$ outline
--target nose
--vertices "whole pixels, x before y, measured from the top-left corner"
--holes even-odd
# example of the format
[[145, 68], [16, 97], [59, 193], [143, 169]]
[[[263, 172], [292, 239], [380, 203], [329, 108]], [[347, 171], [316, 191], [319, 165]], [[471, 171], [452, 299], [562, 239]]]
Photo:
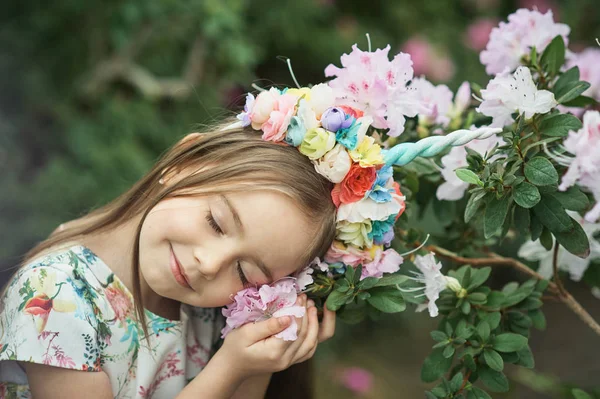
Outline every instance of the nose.
[[224, 257], [212, 251], [202, 250], [198, 248], [194, 250], [194, 257], [197, 263], [197, 268], [200, 275], [208, 281], [212, 280], [216, 277], [224, 263]]

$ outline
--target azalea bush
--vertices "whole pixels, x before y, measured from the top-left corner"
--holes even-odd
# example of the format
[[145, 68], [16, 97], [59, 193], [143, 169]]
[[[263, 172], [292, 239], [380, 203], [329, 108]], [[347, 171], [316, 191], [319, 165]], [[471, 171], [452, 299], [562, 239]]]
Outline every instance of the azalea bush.
[[[588, 60], [593, 56], [600, 61], [600, 48], [591, 48], [578, 55], [568, 50], [569, 26], [554, 22], [552, 12], [520, 9], [494, 29], [480, 58], [491, 78], [485, 86], [466, 81], [454, 95], [446, 85], [434, 85], [423, 76], [414, 78], [409, 54], [401, 53], [388, 60], [389, 48], [364, 51], [355, 46], [351, 54], [342, 56], [342, 68], [330, 65], [325, 71], [330, 86], [344, 105], [360, 110], [359, 126], [368, 118], [372, 122], [370, 131], [388, 160], [396, 155], [394, 148], [430, 136], [428, 150], [409, 164], [399, 154], [392, 172], [405, 201], [399, 218], [378, 219], [364, 201], [387, 184], [378, 182], [379, 171], [370, 183], [346, 183], [346, 168], [332, 194], [338, 209], [338, 235], [329, 252], [296, 276], [296, 283], [288, 282], [239, 292], [234, 304], [223, 311], [229, 322], [224, 332], [250, 321], [298, 312], [294, 305], [296, 292], [307, 292], [320, 307], [325, 306], [346, 322], [357, 323], [367, 317], [379, 320], [385, 314], [405, 311], [409, 303], [439, 319], [439, 327], [430, 333], [434, 345], [421, 370], [423, 382], [440, 382], [425, 395], [430, 398], [490, 398], [489, 392], [506, 392], [510, 386], [503, 371], [507, 363], [533, 369], [534, 360], [529, 344], [530, 328], [545, 329], [543, 299], [552, 298], [562, 301], [600, 336], [600, 326], [562, 285], [560, 270], [567, 270], [569, 278], [580, 282], [587, 270], [600, 268], [600, 244], [593, 235], [600, 230], [600, 112], [596, 109], [600, 95], [600, 70]], [[447, 216], [445, 243], [428, 243], [427, 231], [420, 231], [415, 221], [431, 200], [434, 191], [433, 212]], [[336, 131], [337, 141], [347, 147], [355, 119], [336, 109], [336, 117], [342, 116], [332, 131], [329, 110], [322, 114], [323, 134]], [[524, 280], [507, 283], [500, 291], [486, 286], [494, 266], [511, 266], [523, 273]], [[255, 127], [253, 95], [239, 118], [272, 139], [272, 125], [265, 129], [271, 107]], [[486, 128], [498, 128], [495, 135], [450, 148], [458, 135], [449, 133], [459, 128], [481, 133]], [[317, 145], [304, 126], [301, 113], [288, 131], [290, 143]], [[500, 256], [492, 250], [506, 239], [522, 243], [518, 255], [522, 260]], [[327, 163], [326, 177], [339, 170], [338, 152], [331, 152], [316, 163], [318, 172]], [[350, 211], [338, 197], [346, 192], [358, 194]], [[349, 211], [359, 214], [365, 221], [350, 224], [344, 218]], [[289, 141], [284, 128], [277, 125], [279, 140]], [[440, 258], [448, 261], [449, 270], [443, 274]], [[271, 294], [286, 285], [278, 301]], [[284, 339], [296, 339], [294, 326]], [[269, 96], [284, 96], [284, 92], [270, 90]], [[265, 113], [262, 93], [256, 100]], [[586, 397], [586, 392], [574, 390], [575, 397]], [[599, 282], [588, 281], [595, 293]], [[377, 157], [376, 151], [370, 147], [368, 157]], [[540, 262], [530, 267], [521, 260]], [[299, 89], [309, 97], [312, 90]], [[329, 150], [324, 148], [316, 160]]]

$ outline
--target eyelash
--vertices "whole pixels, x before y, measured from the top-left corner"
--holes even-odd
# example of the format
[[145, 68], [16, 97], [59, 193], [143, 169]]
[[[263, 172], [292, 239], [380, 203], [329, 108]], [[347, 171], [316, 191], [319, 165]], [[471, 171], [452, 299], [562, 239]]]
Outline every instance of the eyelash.
[[220, 235], [224, 235], [224, 232], [220, 227], [214, 218], [211, 212], [208, 212], [206, 216], [206, 219], [209, 224], [213, 229], [216, 232]]
[[[224, 235], [224, 231], [220, 227], [214, 218], [211, 212], [208, 212], [206, 216], [206, 220], [214, 231], [220, 235]], [[250, 284], [244, 273], [239, 261], [238, 261], [236, 266], [237, 270], [240, 280], [246, 289]]]

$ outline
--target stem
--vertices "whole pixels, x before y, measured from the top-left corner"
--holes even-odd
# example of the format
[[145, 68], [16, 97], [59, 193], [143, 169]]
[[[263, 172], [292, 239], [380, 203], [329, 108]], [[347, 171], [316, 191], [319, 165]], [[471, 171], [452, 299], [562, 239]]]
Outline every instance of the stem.
[[[490, 253], [491, 258], [468, 258], [462, 257], [446, 249], [434, 245], [430, 245], [425, 248], [435, 253], [441, 257], [447, 258], [461, 264], [469, 264], [473, 266], [510, 266], [522, 272], [540, 280], [545, 280], [540, 274], [532, 270], [524, 264], [515, 259], [504, 257], [494, 253]], [[563, 292], [554, 282], [549, 281], [548, 290], [557, 295], [560, 300], [569, 308], [587, 325], [600, 337], [600, 325], [593, 318], [575, 299], [563, 286]]]
[[457, 393], [461, 393], [464, 389], [465, 388], [469, 378], [471, 374], [471, 373], [470, 369], [466, 374], [463, 379], [463, 382], [460, 388]]

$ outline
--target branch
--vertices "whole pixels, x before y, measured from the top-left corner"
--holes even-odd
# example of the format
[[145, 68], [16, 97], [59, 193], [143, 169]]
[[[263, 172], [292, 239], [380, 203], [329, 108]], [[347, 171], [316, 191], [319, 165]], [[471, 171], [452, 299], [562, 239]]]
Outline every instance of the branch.
[[197, 36], [189, 52], [182, 76], [167, 78], [157, 77], [145, 68], [137, 64], [134, 60], [152, 35], [153, 27], [145, 24], [129, 43], [103, 61], [99, 62], [90, 75], [89, 79], [83, 84], [82, 90], [87, 96], [96, 97], [103, 92], [106, 87], [114, 81], [121, 80], [136, 88], [143, 96], [155, 99], [166, 97], [180, 99], [185, 99], [191, 94], [192, 88], [200, 82], [203, 74], [205, 55], [205, 44], [201, 34]]
[[[532, 270], [524, 264], [515, 259], [504, 257], [494, 253], [490, 253], [491, 258], [468, 258], [462, 257], [446, 249], [434, 245], [430, 245], [425, 248], [441, 257], [449, 259], [461, 264], [469, 264], [473, 266], [509, 266], [540, 280], [546, 279], [538, 273]], [[549, 281], [548, 289], [553, 293], [557, 295], [564, 304], [568, 307], [587, 325], [600, 337], [600, 326], [593, 318], [575, 299], [563, 286], [563, 293], [558, 286], [553, 282]]]
[[563, 285], [558, 272], [558, 263], [557, 261], [558, 257], [559, 245], [558, 241], [557, 241], [554, 246], [553, 255], [553, 273], [554, 281], [556, 284], [561, 295], [565, 295], [566, 291], [567, 292]]

